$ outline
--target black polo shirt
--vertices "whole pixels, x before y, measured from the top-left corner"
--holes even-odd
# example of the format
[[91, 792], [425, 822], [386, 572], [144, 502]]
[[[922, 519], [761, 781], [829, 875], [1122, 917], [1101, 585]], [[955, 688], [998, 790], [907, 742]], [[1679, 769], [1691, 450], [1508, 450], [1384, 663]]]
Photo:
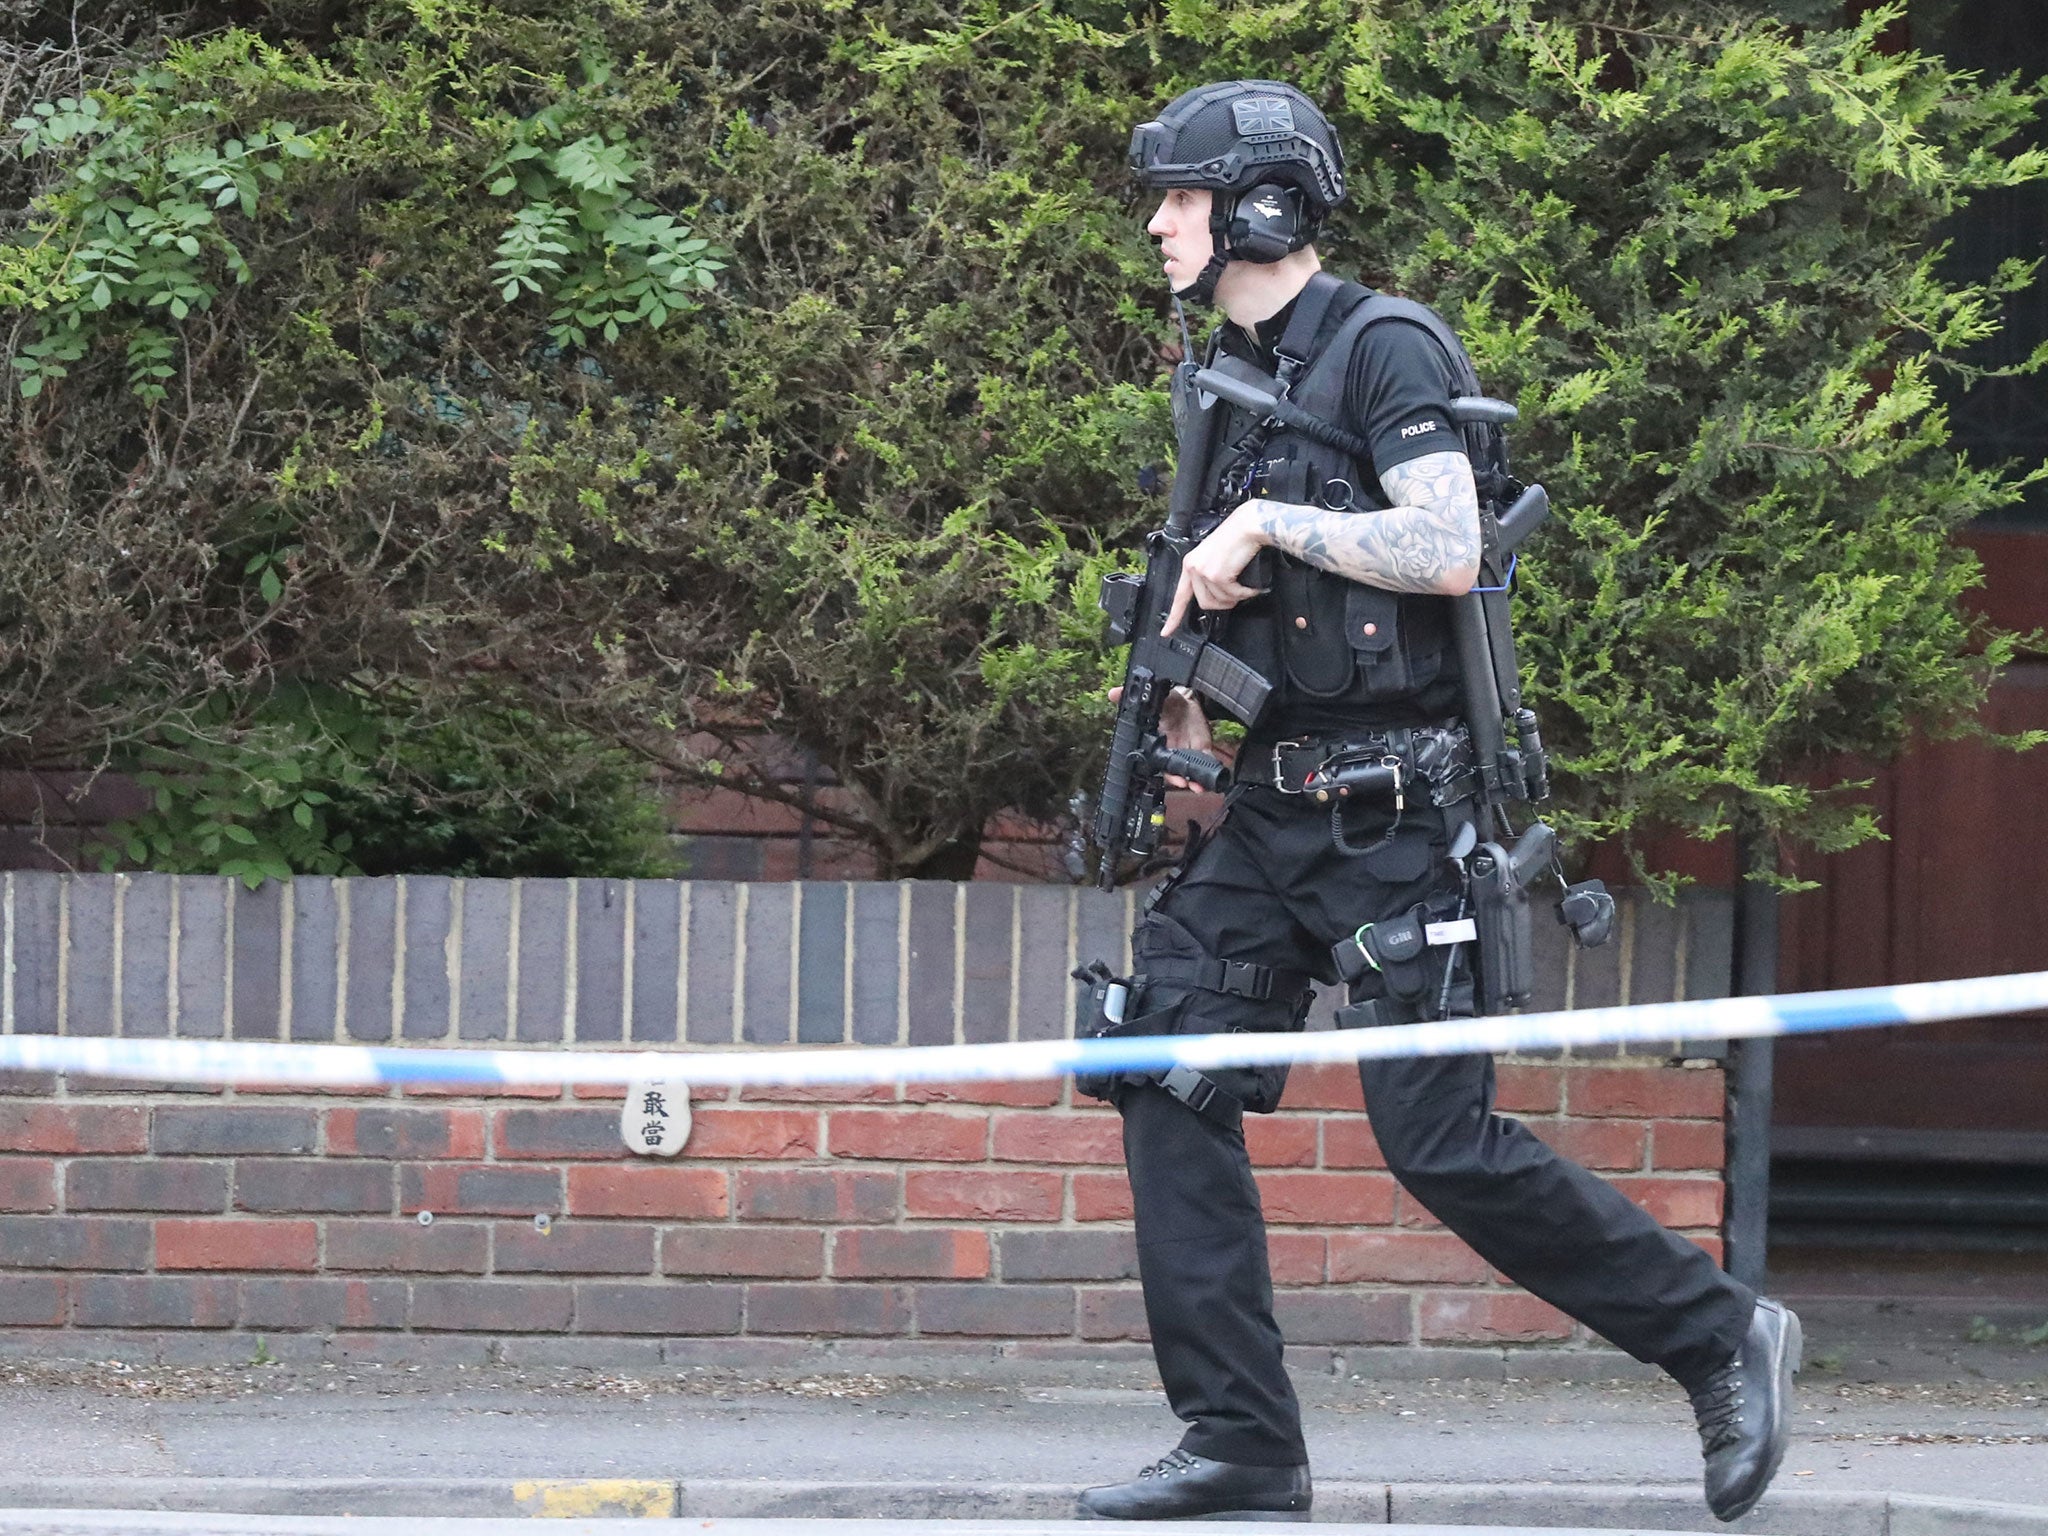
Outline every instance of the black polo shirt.
[[[1449, 401], [1454, 389], [1449, 364], [1436, 340], [1421, 327], [1405, 320], [1388, 319], [1371, 326], [1353, 352], [1347, 380], [1342, 426], [1370, 442], [1375, 477], [1404, 462], [1435, 452], [1464, 452], [1463, 439], [1450, 422]], [[1276, 348], [1293, 313], [1296, 300], [1249, 332], [1231, 321], [1223, 324], [1220, 345], [1226, 350], [1271, 374], [1277, 366]], [[1326, 344], [1344, 317], [1327, 317], [1317, 346]], [[1376, 482], [1369, 490], [1378, 505], [1387, 505]]]
[[[1390, 468], [1434, 452], [1464, 452], [1463, 438], [1450, 422], [1449, 401], [1455, 390], [1448, 358], [1430, 332], [1409, 321], [1389, 317], [1365, 330], [1349, 361], [1340, 424], [1372, 445], [1371, 483], [1360, 487], [1361, 514], [1391, 505], [1377, 480]], [[1350, 729], [1422, 724], [1451, 718], [1462, 706], [1455, 659], [1440, 617], [1433, 624], [1442, 644], [1438, 666], [1426, 682], [1405, 697], [1369, 701], [1358, 696], [1308, 697], [1284, 685], [1252, 735], [1258, 741], [1326, 736]], [[1276, 370], [1276, 351], [1296, 306], [1292, 303], [1249, 331], [1227, 320], [1221, 328], [1220, 347], [1270, 374]], [[1329, 344], [1347, 315], [1326, 314], [1311, 355]], [[1443, 598], [1404, 596], [1404, 623], [1422, 619], [1421, 606], [1442, 604]], [[1257, 623], [1269, 600], [1262, 597], [1243, 606], [1239, 621]]]

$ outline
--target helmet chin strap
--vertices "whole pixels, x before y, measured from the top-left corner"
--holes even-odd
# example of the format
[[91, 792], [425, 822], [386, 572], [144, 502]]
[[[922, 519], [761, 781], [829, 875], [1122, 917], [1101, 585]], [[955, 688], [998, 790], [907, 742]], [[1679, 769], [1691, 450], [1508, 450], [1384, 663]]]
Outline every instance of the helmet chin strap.
[[1225, 267], [1232, 257], [1229, 247], [1230, 224], [1238, 203], [1238, 195], [1219, 192], [1212, 195], [1209, 220], [1212, 243], [1212, 256], [1187, 292], [1193, 301], [1205, 307], [1214, 306], [1216, 288]]
[[1214, 306], [1217, 283], [1225, 267], [1231, 259], [1228, 253], [1219, 249], [1212, 256], [1196, 279], [1187, 288], [1175, 291], [1176, 304], [1184, 297], [1191, 302], [1207, 307]]

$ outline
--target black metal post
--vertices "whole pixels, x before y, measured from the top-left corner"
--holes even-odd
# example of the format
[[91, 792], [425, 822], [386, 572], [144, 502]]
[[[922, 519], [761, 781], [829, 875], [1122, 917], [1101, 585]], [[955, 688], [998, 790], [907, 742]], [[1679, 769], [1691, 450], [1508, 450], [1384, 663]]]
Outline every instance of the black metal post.
[[815, 752], [805, 749], [805, 768], [801, 800], [802, 809], [798, 840], [797, 871], [799, 880], [807, 880], [811, 877], [813, 828], [812, 806], [818, 779], [819, 764]]
[[[1775, 1042], [1769, 1037], [1731, 1042], [1727, 1081], [1727, 1154], [1724, 1235], [1727, 1269], [1736, 1279], [1753, 1288], [1762, 1288], [1766, 1266], [1770, 1186], [1771, 1130]], [[1779, 950], [1779, 894], [1773, 887], [1748, 877], [1754, 872], [1775, 872], [1775, 845], [1766, 835], [1748, 834], [1738, 839], [1738, 882], [1735, 894], [1732, 967], [1733, 992], [1739, 996], [1766, 995], [1776, 991]]]

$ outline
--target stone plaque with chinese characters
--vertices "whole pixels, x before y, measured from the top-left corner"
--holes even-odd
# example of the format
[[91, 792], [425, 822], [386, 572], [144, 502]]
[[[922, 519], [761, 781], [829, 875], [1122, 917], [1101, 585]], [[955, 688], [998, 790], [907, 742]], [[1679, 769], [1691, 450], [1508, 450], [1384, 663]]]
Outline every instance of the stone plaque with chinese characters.
[[688, 1085], [677, 1078], [639, 1079], [629, 1084], [621, 1113], [620, 1125], [623, 1142], [631, 1152], [644, 1156], [674, 1157], [682, 1151], [690, 1133], [691, 1119]]

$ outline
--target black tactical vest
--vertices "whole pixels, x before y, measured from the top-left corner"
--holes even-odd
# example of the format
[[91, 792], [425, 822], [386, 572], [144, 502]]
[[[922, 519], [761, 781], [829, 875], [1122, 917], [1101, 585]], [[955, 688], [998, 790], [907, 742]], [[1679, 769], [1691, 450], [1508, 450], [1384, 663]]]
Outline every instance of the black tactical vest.
[[[1454, 717], [1462, 704], [1447, 597], [1399, 594], [1344, 579], [1290, 556], [1270, 550], [1275, 567], [1272, 589], [1218, 617], [1217, 642], [1275, 682], [1275, 691], [1250, 734], [1255, 741], [1335, 735], [1347, 729], [1422, 724]], [[1251, 496], [1370, 517], [1388, 505], [1371, 462], [1281, 427], [1259, 442], [1252, 413], [1218, 401], [1226, 417], [1204, 475], [1205, 503], [1225, 511]], [[1344, 406], [1352, 356], [1363, 334], [1351, 315], [1372, 291], [1318, 274], [1299, 298], [1280, 351], [1306, 357], [1288, 397], [1315, 417], [1356, 432]], [[1248, 467], [1250, 483], [1227, 497], [1222, 481], [1235, 470], [1241, 483]], [[1296, 330], [1312, 328], [1311, 337], [1297, 346]]]

